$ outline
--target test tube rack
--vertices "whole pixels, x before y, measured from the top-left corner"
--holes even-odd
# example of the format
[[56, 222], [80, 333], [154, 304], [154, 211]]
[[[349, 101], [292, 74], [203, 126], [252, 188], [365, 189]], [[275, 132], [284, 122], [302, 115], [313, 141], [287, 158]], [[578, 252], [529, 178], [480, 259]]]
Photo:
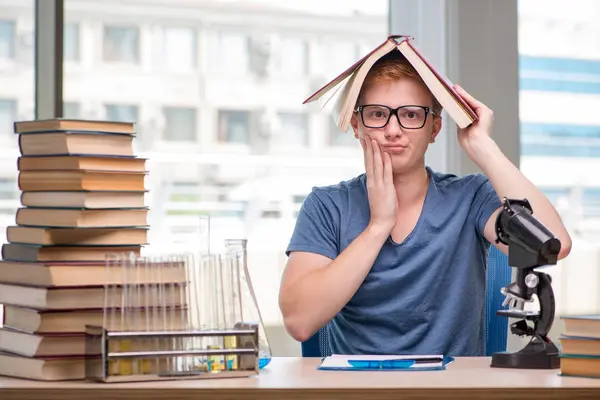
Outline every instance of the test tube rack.
[[[271, 356], [267, 338], [247, 267], [246, 241], [242, 239], [227, 239], [224, 252], [215, 253], [207, 246], [202, 246], [201, 254], [177, 253], [140, 257], [130, 253], [119, 253], [107, 255], [102, 324], [86, 326], [85, 376], [87, 381], [102, 382], [121, 382], [232, 377], [246, 377], [257, 373], [269, 363]], [[207, 228], [203, 235], [208, 243], [209, 229], [208, 219], [201, 219]]]
[[[238, 323], [232, 329], [220, 330], [168, 331], [110, 331], [100, 326], [86, 326], [86, 351], [85, 372], [87, 381], [108, 383], [115, 382], [130, 382], [195, 379], [247, 377], [258, 374], [259, 370], [258, 324]], [[225, 345], [208, 348], [202, 344], [205, 338], [212, 338]]]

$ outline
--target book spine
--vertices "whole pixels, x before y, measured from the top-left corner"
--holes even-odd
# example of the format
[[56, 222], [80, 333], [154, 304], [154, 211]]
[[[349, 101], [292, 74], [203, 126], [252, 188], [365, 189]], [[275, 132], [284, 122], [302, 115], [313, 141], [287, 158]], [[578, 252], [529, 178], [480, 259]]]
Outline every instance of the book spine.
[[19, 134], [18, 137], [18, 145], [19, 151], [22, 156], [25, 154], [23, 154], [22, 139], [22, 135]]

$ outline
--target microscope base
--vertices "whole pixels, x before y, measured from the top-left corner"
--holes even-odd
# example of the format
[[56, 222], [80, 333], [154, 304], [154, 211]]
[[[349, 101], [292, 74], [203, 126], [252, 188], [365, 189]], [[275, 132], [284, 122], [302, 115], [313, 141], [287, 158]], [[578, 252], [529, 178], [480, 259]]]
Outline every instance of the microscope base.
[[498, 368], [529, 369], [556, 369], [560, 368], [559, 349], [550, 341], [547, 342], [538, 336], [535, 336], [524, 348], [519, 351], [514, 353], [504, 352], [497, 352], [492, 355], [491, 367]]

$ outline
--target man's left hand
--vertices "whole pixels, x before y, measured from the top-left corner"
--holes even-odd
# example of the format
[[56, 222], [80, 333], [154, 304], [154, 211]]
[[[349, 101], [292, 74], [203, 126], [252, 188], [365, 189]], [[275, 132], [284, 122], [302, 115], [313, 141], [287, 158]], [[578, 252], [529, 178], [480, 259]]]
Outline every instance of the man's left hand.
[[458, 93], [474, 111], [478, 115], [478, 120], [474, 122], [469, 126], [463, 129], [458, 128], [458, 140], [461, 147], [470, 155], [471, 151], [476, 147], [476, 142], [483, 140], [484, 141], [488, 140], [491, 136], [492, 127], [494, 118], [492, 110], [472, 96], [461, 87], [455, 84], [455, 88]]

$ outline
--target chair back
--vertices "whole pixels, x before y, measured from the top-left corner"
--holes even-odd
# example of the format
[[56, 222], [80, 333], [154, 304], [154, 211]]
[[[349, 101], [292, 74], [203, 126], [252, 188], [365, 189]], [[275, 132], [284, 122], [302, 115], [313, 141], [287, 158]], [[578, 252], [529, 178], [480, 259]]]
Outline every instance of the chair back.
[[[488, 261], [486, 281], [485, 330], [485, 351], [487, 356], [491, 356], [493, 353], [506, 350], [508, 330], [508, 319], [505, 317], [497, 316], [495, 311], [503, 308], [502, 304], [504, 300], [504, 296], [501, 292], [501, 288], [507, 285], [511, 282], [511, 275], [512, 271], [508, 264], [508, 257], [494, 246], [490, 246]], [[328, 339], [327, 325], [318, 331], [309, 339], [301, 344], [303, 357], [323, 357], [331, 355]]]

